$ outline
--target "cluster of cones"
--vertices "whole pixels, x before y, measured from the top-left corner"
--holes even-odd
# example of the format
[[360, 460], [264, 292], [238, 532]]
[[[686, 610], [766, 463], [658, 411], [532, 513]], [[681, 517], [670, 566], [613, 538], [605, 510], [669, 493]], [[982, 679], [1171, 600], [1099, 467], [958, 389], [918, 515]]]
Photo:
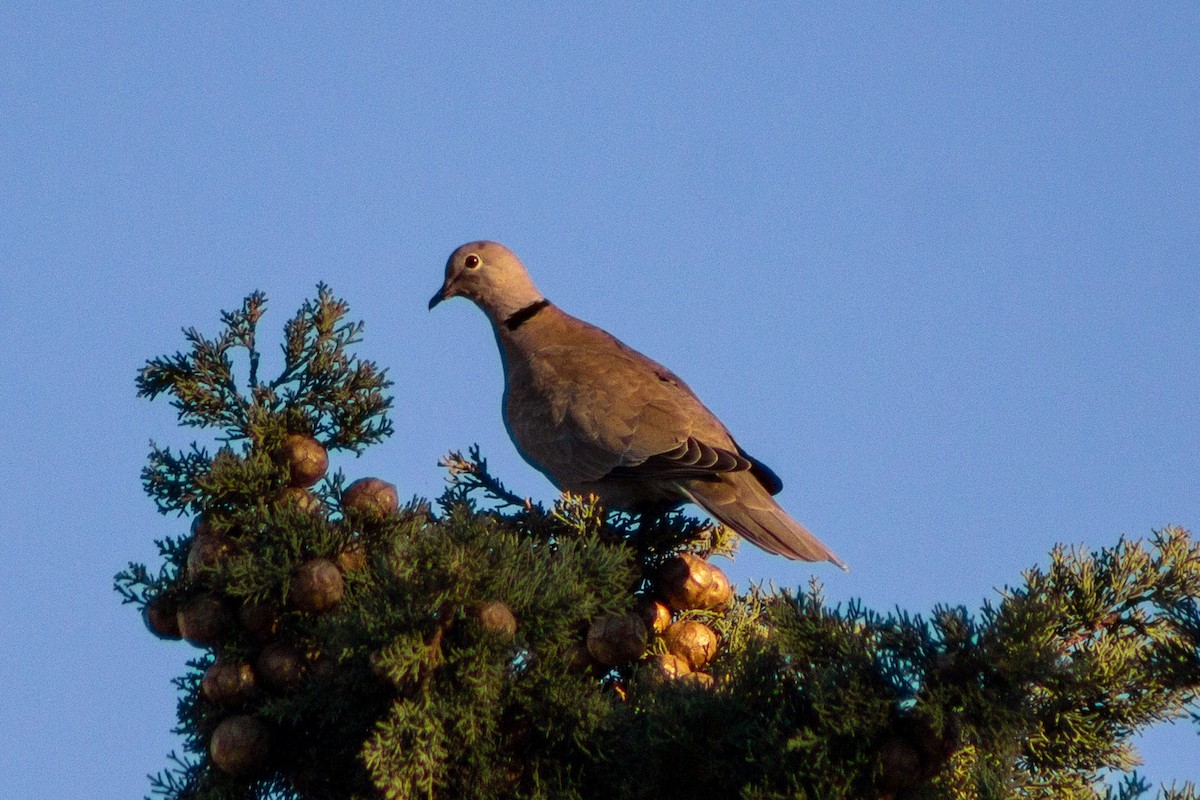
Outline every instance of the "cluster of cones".
[[[186, 559], [174, 581], [147, 603], [144, 611], [148, 629], [162, 639], [183, 639], [196, 646], [211, 649], [217, 657], [203, 675], [199, 695], [218, 709], [222, 719], [211, 730], [208, 747], [212, 763], [225, 773], [243, 778], [258, 773], [271, 755], [271, 730], [252, 712], [253, 703], [264, 696], [281, 695], [294, 691], [306, 680], [318, 680], [334, 668], [331, 659], [311, 644], [306, 645], [287, 633], [287, 614], [320, 615], [335, 610], [346, 594], [346, 575], [366, 568], [366, 551], [354, 534], [346, 537], [350, 542], [336, 554], [309, 557], [297, 564], [276, 594], [283, 602], [239, 602], [224, 593], [215, 577], [223, 565], [247, 550], [252, 540], [270, 531], [247, 531], [218, 513], [203, 513], [194, 519]], [[264, 502], [324, 517], [330, 509], [309, 489], [326, 475], [329, 463], [326, 448], [312, 436], [289, 434], [274, 456], [285, 472], [287, 486]], [[349, 530], [398, 512], [399, 505], [396, 487], [377, 478], [364, 478], [349, 485], [340, 495], [341, 524]]]
[[719, 611], [731, 601], [732, 591], [728, 578], [720, 569], [696, 555], [680, 554], [667, 561], [652, 583], [651, 592], [639, 597], [634, 613], [601, 616], [591, 622], [584, 642], [580, 645], [574, 665], [578, 669], [610, 669], [639, 661], [638, 679], [652, 686], [677, 681], [704, 688], [713, 686], [713, 675], [704, 671], [717, 653], [718, 635], [713, 629], [689, 613], [697, 611]]
[[[260, 774], [273, 752], [271, 729], [254, 713], [255, 704], [267, 697], [285, 695], [332, 672], [334, 662], [317, 646], [290, 633], [288, 620], [329, 613], [338, 607], [347, 592], [347, 576], [366, 568], [367, 556], [358, 532], [365, 526], [399, 513], [396, 487], [377, 478], [363, 478], [347, 486], [338, 500], [341, 519], [329, 520], [330, 507], [309, 489], [327, 474], [329, 462], [325, 447], [310, 435], [290, 434], [273, 455], [287, 484], [264, 502], [276, 508], [296, 510], [345, 528], [344, 545], [337, 553], [314, 554], [299, 561], [268, 601], [242, 602], [224, 593], [219, 573], [231, 560], [251, 551], [253, 541], [271, 533], [267, 530], [248, 531], [220, 511], [196, 516], [177, 576], [145, 605], [145, 620], [151, 632], [164, 639], [183, 639], [216, 655], [200, 681], [200, 697], [211, 704], [208, 747], [212, 763], [228, 775], [244, 778]], [[713, 686], [713, 676], [705, 670], [718, 651], [718, 633], [698, 618], [725, 607], [733, 597], [729, 581], [721, 570], [694, 554], [680, 554], [669, 559], [657, 573], [631, 613], [605, 615], [592, 620], [569, 668], [598, 675], [637, 663], [636, 679], [651, 687], [674, 681], [703, 688]], [[508, 605], [495, 600], [466, 610], [483, 629], [512, 639], [518, 622]], [[618, 682], [615, 689], [623, 696], [625, 687]]]

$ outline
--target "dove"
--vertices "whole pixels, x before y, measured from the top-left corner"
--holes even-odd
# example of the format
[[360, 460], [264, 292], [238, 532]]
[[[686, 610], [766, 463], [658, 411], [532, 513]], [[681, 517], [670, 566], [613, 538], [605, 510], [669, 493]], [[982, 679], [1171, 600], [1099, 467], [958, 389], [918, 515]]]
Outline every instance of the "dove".
[[449, 298], [462, 297], [474, 302], [489, 318], [500, 351], [504, 372], [503, 419], [517, 452], [561, 491], [596, 496], [604, 507], [640, 512], [662, 511], [690, 502], [765, 551], [797, 560], [830, 562], [846, 570], [846, 565], [772, 498], [783, 488], [778, 475], [739, 446], [723, 424], [678, 376], [601, 329], [562, 311], [539, 292], [520, 259], [507, 247], [492, 241], [476, 241], [459, 246], [447, 260], [443, 285], [429, 302], [430, 310]]

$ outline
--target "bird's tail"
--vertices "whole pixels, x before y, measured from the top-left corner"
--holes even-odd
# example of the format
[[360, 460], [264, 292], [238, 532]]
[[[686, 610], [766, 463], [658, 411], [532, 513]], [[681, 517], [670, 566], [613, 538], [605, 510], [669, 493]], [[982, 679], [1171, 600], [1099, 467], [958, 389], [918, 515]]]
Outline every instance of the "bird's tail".
[[692, 480], [682, 481], [679, 488], [693, 502], [719, 521], [767, 552], [796, 560], [813, 561], [829, 561], [844, 570], [849, 568], [834, 553], [805, 528], [786, 513], [751, 473], [739, 471], [722, 474], [717, 480]]

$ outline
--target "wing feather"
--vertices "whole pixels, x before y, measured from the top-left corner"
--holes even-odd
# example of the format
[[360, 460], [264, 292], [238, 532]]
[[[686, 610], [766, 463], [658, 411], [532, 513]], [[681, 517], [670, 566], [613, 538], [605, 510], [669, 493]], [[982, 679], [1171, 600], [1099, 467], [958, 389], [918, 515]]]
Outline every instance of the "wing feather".
[[549, 345], [538, 348], [522, 365], [512, 365], [506, 392], [506, 422], [521, 454], [562, 488], [609, 479], [671, 480], [712, 478], [723, 473], [749, 471], [772, 493], [779, 490], [774, 473], [743, 452], [719, 420], [677, 375], [598, 329], [591, 328], [588, 341]]

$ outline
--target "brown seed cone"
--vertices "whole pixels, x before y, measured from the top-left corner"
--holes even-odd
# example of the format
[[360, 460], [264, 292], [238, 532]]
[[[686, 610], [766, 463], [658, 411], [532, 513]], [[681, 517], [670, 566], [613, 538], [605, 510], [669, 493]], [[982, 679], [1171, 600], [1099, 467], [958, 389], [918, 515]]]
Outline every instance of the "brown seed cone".
[[570, 649], [567, 666], [567, 673], [575, 675], [589, 673], [594, 674], [605, 669], [592, 656], [585, 641], [579, 641]]
[[630, 662], [640, 657], [645, 649], [648, 637], [647, 627], [638, 614], [625, 614], [621, 615], [604, 615], [593, 620], [587, 633], [587, 649], [597, 661], [606, 666], [616, 666]]
[[361, 540], [356, 540], [347, 545], [338, 555], [336, 563], [343, 574], [355, 573], [365, 569], [367, 565], [367, 555], [365, 547]]
[[710, 661], [716, 652], [718, 641], [715, 632], [703, 623], [693, 620], [682, 620], [674, 623], [664, 633], [663, 638], [669, 652], [684, 659], [693, 671], [697, 671]]
[[678, 611], [718, 608], [727, 604], [733, 595], [728, 579], [721, 570], [693, 554], [682, 554], [673, 558], [665, 564], [660, 573], [659, 587], [662, 594], [672, 608]]
[[879, 753], [881, 772], [879, 786], [882, 796], [894, 797], [899, 791], [914, 785], [923, 778], [923, 768], [921, 755], [916, 747], [899, 737], [891, 737], [882, 744]]
[[285, 437], [276, 457], [278, 462], [289, 467], [289, 486], [298, 487], [309, 487], [326, 475], [329, 463], [326, 449], [314, 438], [299, 434], [290, 434]]
[[292, 506], [301, 511], [318, 516], [324, 513], [325, 508], [320, 499], [306, 489], [292, 486], [285, 488], [276, 495], [273, 502], [277, 505], [283, 507]]
[[325, 651], [310, 651], [306, 656], [306, 664], [307, 674], [310, 680], [319, 681], [329, 681], [338, 673], [338, 666], [336, 660]]
[[230, 636], [235, 624], [233, 614], [220, 596], [211, 592], [205, 592], [193, 596], [181, 604], [177, 613], [177, 621], [181, 636], [193, 645], [204, 647], [218, 645]]
[[252, 640], [259, 643], [269, 642], [277, 632], [280, 624], [280, 614], [274, 606], [266, 602], [242, 605], [238, 611], [238, 619], [245, 631]]
[[381, 517], [395, 513], [399, 507], [399, 497], [395, 486], [378, 478], [366, 477], [351, 483], [342, 494], [341, 502], [344, 510], [373, 517]]
[[317, 558], [304, 562], [293, 571], [291, 584], [287, 595], [288, 603], [299, 610], [317, 614], [327, 612], [336, 606], [344, 597], [345, 587], [343, 578], [337, 565], [327, 559]]
[[658, 601], [644, 596], [638, 602], [635, 609], [649, 630], [656, 634], [662, 634], [671, 623], [671, 611], [669, 607]]
[[251, 699], [254, 695], [256, 686], [254, 673], [250, 664], [245, 662], [233, 662], [219, 659], [206, 670], [201, 682], [200, 691], [210, 701], [223, 705], [239, 705]]
[[186, 567], [186, 571], [189, 578], [195, 580], [203, 570], [217, 566], [236, 552], [236, 544], [230, 537], [210, 532], [195, 535], [189, 547]]
[[209, 741], [209, 752], [213, 763], [222, 771], [234, 777], [249, 777], [261, 769], [270, 751], [270, 735], [265, 725], [252, 715], [236, 715], [224, 719], [214, 731]]
[[713, 688], [715, 684], [715, 679], [711, 674], [702, 672], [691, 672], [679, 677], [679, 682], [682, 684], [705, 690]]
[[255, 661], [254, 672], [263, 685], [271, 691], [282, 694], [298, 688], [304, 677], [306, 664], [303, 654], [291, 643], [284, 641], [276, 641], [265, 646]]
[[879, 785], [881, 796], [899, 796], [906, 789], [926, 781], [941, 772], [956, 750], [960, 740], [961, 730], [959, 722], [953, 718], [946, 720], [940, 731], [936, 730], [930, 719], [922, 716], [906, 716], [892, 722], [893, 733], [885, 739], [880, 747], [881, 775]]
[[667, 654], [656, 654], [649, 657], [642, 662], [638, 676], [639, 681], [644, 685], [657, 687], [690, 673], [690, 665], [683, 659], [669, 653]]
[[143, 618], [148, 630], [158, 638], [166, 640], [177, 640], [182, 638], [177, 617], [178, 607], [174, 599], [160, 594], [148, 602], [143, 610]]
[[476, 619], [484, 630], [510, 640], [515, 636], [518, 625], [517, 620], [508, 605], [500, 601], [488, 601], [477, 605], [471, 609], [471, 616]]
[[198, 515], [193, 519], [191, 527], [191, 532], [193, 536], [201, 536], [210, 534], [214, 532], [211, 522], [211, 515], [207, 513], [203, 513]]

